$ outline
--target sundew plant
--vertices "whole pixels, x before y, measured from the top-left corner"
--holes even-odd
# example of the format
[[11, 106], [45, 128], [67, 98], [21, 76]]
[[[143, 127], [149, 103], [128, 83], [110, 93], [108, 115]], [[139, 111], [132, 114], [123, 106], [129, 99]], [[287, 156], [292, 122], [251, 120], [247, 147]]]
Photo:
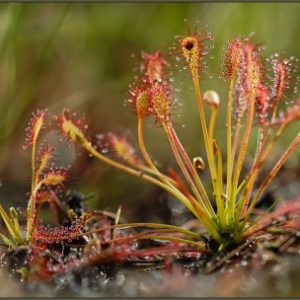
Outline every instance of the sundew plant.
[[[151, 53], [143, 53], [139, 77], [130, 85], [129, 96], [126, 102], [132, 109], [137, 119], [139, 152], [135, 149], [125, 136], [112, 133], [94, 135], [83, 118], [66, 109], [54, 117], [60, 131], [67, 140], [85, 149], [94, 158], [162, 189], [182, 203], [198, 222], [199, 226], [194, 229], [167, 224], [145, 223], [120, 223], [120, 210], [115, 214], [90, 210], [84, 211], [61, 203], [61, 189], [68, 176], [67, 169], [56, 167], [53, 163], [55, 147], [47, 143], [37, 143], [41, 131], [46, 125], [46, 110], [38, 110], [33, 116], [27, 129], [26, 147], [31, 148], [31, 189], [25, 217], [25, 226], [21, 226], [17, 210], [11, 207], [9, 215], [0, 204], [0, 214], [5, 224], [7, 234], [1, 233], [1, 239], [11, 250], [27, 249], [30, 268], [22, 275], [38, 278], [47, 278], [79, 266], [89, 266], [99, 261], [118, 260], [142, 253], [132, 250], [130, 242], [145, 239], [170, 242], [170, 248], [146, 250], [142, 255], [172, 251], [178, 253], [183, 249], [180, 244], [201, 252], [213, 248], [208, 245], [216, 245], [218, 250], [238, 245], [261, 232], [280, 230], [299, 230], [300, 224], [299, 219], [300, 201], [287, 201], [277, 207], [258, 212], [254, 209], [284, 164], [300, 143], [300, 132], [296, 135], [276, 161], [262, 181], [258, 180], [277, 142], [290, 124], [296, 125], [300, 118], [300, 101], [293, 98], [299, 78], [297, 74], [297, 60], [277, 53], [268, 58], [263, 57], [264, 48], [254, 42], [252, 37], [235, 37], [225, 45], [222, 61], [222, 78], [228, 81], [228, 96], [221, 101], [216, 89], [202, 93], [203, 73], [206, 69], [206, 59], [212, 38], [211, 33], [206, 31], [200, 33], [196, 30], [185, 36], [179, 36], [171, 48], [177, 67], [186, 70], [189, 79], [192, 83], [201, 127], [198, 142], [204, 145], [205, 152], [195, 157], [190, 157], [176, 132], [172, 114], [175, 101], [173, 81], [167, 76], [168, 70], [173, 64], [158, 51]], [[163, 172], [155, 163], [147, 148], [144, 137], [144, 127], [149, 118], [154, 119], [155, 124], [164, 131], [178, 168]], [[58, 226], [45, 226], [40, 219], [41, 208], [47, 203]], [[226, 131], [226, 148], [222, 149], [215, 137], [215, 122], [222, 122]], [[255, 136], [257, 143], [255, 156], [249, 150], [249, 142]], [[148, 227], [147, 231], [129, 233], [122, 229]], [[103, 250], [110, 247], [119, 254], [110, 256]], [[227, 107], [227, 115], [218, 114], [221, 105]], [[280, 221], [280, 228], [272, 222], [282, 216], [289, 216]], [[203, 172], [209, 173], [210, 182], [203, 182]], [[246, 160], [253, 161], [251, 165], [246, 164]]]
[[[172, 106], [174, 102], [174, 87], [166, 74], [171, 63], [158, 51], [151, 53], [142, 53], [141, 75], [130, 87], [130, 97], [126, 100], [137, 116], [138, 137], [140, 156], [126, 138], [110, 133], [98, 140], [90, 135], [83, 119], [78, 118], [66, 109], [57, 117], [62, 133], [71, 141], [80, 145], [93, 156], [101, 161], [159, 187], [168, 192], [185, 206], [205, 228], [208, 235], [186, 230], [187, 242], [199, 242], [208, 237], [217, 242], [221, 248], [231, 244], [240, 243], [254, 234], [268, 227], [274, 218], [300, 208], [299, 201], [282, 205], [273, 212], [266, 212], [253, 218], [255, 205], [259, 202], [272, 181], [292, 153], [296, 150], [300, 140], [300, 132], [296, 136], [277, 160], [264, 180], [258, 181], [259, 176], [279, 139], [290, 124], [296, 125], [300, 117], [300, 105], [299, 100], [294, 101], [294, 95], [299, 78], [297, 74], [297, 60], [293, 56], [287, 57], [277, 53], [267, 58], [263, 57], [264, 47], [254, 42], [253, 37], [235, 37], [225, 45], [222, 61], [222, 77], [228, 81], [228, 98], [221, 101], [215, 89], [202, 93], [203, 72], [206, 68], [206, 58], [212, 38], [210, 31], [198, 32], [189, 30], [188, 35], [177, 37], [171, 51], [176, 60], [176, 64], [187, 70], [192, 83], [202, 131], [199, 135], [199, 143], [205, 145], [205, 152], [196, 157], [190, 158], [176, 132], [172, 117]], [[148, 151], [144, 139], [144, 128], [147, 118], [155, 118], [156, 124], [164, 130], [180, 172], [174, 171], [164, 172], [157, 167]], [[219, 142], [215, 138], [215, 124], [222, 121], [226, 130], [226, 149], [221, 149]], [[256, 136], [257, 148], [254, 157], [249, 150], [249, 141], [252, 136]], [[209, 172], [211, 187], [206, 186], [201, 178], [203, 172]], [[228, 107], [226, 117], [217, 114], [221, 105]], [[246, 166], [245, 160], [252, 160], [252, 166]], [[205, 105], [209, 106], [209, 115], [205, 114]], [[106, 154], [108, 148], [112, 149], [111, 154]]]

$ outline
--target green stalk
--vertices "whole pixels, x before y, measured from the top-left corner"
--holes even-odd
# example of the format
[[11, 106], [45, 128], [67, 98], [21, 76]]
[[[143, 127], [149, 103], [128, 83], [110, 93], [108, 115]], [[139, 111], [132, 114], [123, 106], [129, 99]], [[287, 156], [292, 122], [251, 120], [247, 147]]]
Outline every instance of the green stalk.
[[[144, 165], [132, 164], [130, 164], [131, 167], [136, 168], [144, 172], [148, 173], [157, 177], [157, 172], [152, 169], [151, 168]], [[163, 181], [169, 181], [172, 185], [176, 186], [176, 183], [172, 178], [165, 174], [160, 172], [160, 176], [165, 180]]]
[[[217, 154], [217, 168], [218, 174], [217, 179], [218, 177], [218, 182], [219, 190], [222, 191], [223, 185], [223, 173], [222, 168], [223, 164], [222, 159], [222, 153], [220, 148], [215, 141], [215, 146]], [[224, 206], [222, 202], [222, 207], [221, 207], [224, 211]]]
[[232, 196], [229, 200], [229, 218], [233, 220], [235, 213], [235, 208], [237, 192], [240, 173], [245, 159], [249, 141], [250, 137], [253, 120], [254, 116], [255, 106], [255, 96], [252, 92], [249, 97], [249, 110], [248, 115], [247, 122], [239, 153], [235, 169], [233, 176], [233, 187]]
[[31, 183], [31, 192], [32, 194], [35, 188], [36, 182], [37, 181], [36, 178], [36, 147], [37, 139], [34, 139], [33, 142], [32, 146], [31, 161], [32, 176]]
[[254, 186], [257, 175], [262, 166], [265, 161], [269, 156], [276, 142], [280, 137], [282, 133], [286, 127], [285, 123], [280, 126], [276, 132], [274, 137], [270, 144], [267, 147], [263, 153], [262, 150], [254, 165], [251, 171], [250, 170], [250, 175], [245, 186], [245, 189], [242, 197], [239, 204], [238, 209], [238, 214], [241, 218], [245, 215], [251, 196], [252, 191]]
[[226, 192], [228, 199], [231, 199], [232, 187], [232, 173], [233, 163], [234, 157], [232, 157], [232, 131], [231, 133], [232, 127], [232, 109], [233, 93], [236, 80], [236, 71], [231, 80], [228, 98], [227, 117], [227, 190]]
[[40, 181], [34, 188], [33, 192], [31, 194], [30, 198], [28, 202], [27, 211], [27, 222], [26, 239], [28, 242], [31, 238], [32, 233], [34, 229], [34, 224], [35, 215], [36, 197], [37, 193], [43, 184], [43, 181]]
[[208, 132], [209, 136], [209, 140], [213, 143], [214, 138], [214, 134], [215, 128], [216, 118], [218, 111], [217, 107], [213, 106], [212, 105], [210, 119], [209, 124], [209, 128]]
[[[198, 195], [200, 200], [208, 210], [211, 215], [216, 215], [212, 207], [205, 190], [201, 181], [193, 165], [187, 155], [172, 125], [171, 125], [165, 127], [166, 132], [169, 140], [176, 159], [185, 177], [189, 184], [193, 187], [193, 191]], [[183, 162], [187, 164], [188, 169], [190, 172], [190, 174], [185, 170]], [[192, 179], [193, 178], [195, 181], [196, 187]], [[180, 159], [180, 154], [183, 160]]]
[[169, 139], [170, 143], [172, 149], [177, 162], [187, 181], [191, 187], [198, 201], [197, 201], [193, 198], [190, 199], [191, 202], [193, 206], [194, 206], [198, 213], [198, 219], [204, 223], [208, 228], [212, 227], [212, 217], [209, 211], [199, 193], [193, 181], [185, 167], [185, 166], [179, 154], [175, 145], [175, 141], [173, 140], [173, 136], [169, 133], [168, 125], [166, 125], [165, 128], [167, 135]]
[[205, 147], [207, 153], [208, 159], [208, 163], [210, 171], [212, 178], [213, 184], [214, 186], [217, 180], [216, 177], [216, 170], [215, 170], [213, 162], [214, 162], [214, 157], [212, 149], [212, 141], [209, 141], [209, 137], [208, 133], [207, 128], [204, 111], [203, 104], [199, 83], [197, 78], [193, 78], [193, 82], [198, 106], [199, 113], [201, 126], [203, 134]]
[[4, 223], [5, 223], [7, 229], [10, 234], [15, 242], [18, 244], [22, 244], [23, 242], [23, 240], [19, 228], [16, 228], [15, 223], [13, 223], [8, 215], [5, 211], [1, 204], [0, 205], [0, 214]]
[[5, 244], [12, 249], [15, 250], [17, 247], [14, 242], [9, 239], [4, 235], [0, 233], [0, 237]]
[[250, 206], [246, 214], [250, 214], [253, 209], [255, 205], [271, 182], [281, 168], [292, 153], [299, 144], [300, 142], [300, 133], [297, 134], [299, 135], [297, 135], [289, 146], [275, 165], [261, 185], [254, 197]]
[[[176, 187], [172, 185], [169, 181], [165, 181], [165, 178], [161, 176], [161, 174], [152, 161], [146, 149], [144, 142], [143, 127], [144, 123], [142, 118], [138, 118], [138, 135], [139, 145], [142, 153], [146, 161], [150, 167], [164, 183], [174, 189], [176, 189]], [[185, 167], [179, 158], [179, 163], [181, 168], [182, 168], [183, 173], [186, 175], [190, 185], [197, 197], [201, 199], [200, 196]], [[189, 199], [195, 209], [195, 210], [201, 217], [202, 220], [206, 214], [205, 214], [203, 210], [206, 207], [203, 205], [200, 206], [198, 202], [197, 203], [193, 198]], [[178, 160], [178, 152], [177, 154], [176, 149], [173, 145], [173, 149], [176, 153], [175, 154]], [[171, 139], [171, 144], [173, 144], [173, 139]], [[207, 219], [206, 215], [205, 219]]]
[[232, 162], [231, 175], [232, 177], [233, 165], [235, 158], [237, 148], [239, 140], [241, 129], [241, 119], [239, 116], [238, 121], [236, 125], [236, 129], [235, 133], [234, 140], [232, 148], [231, 160]]
[[85, 233], [85, 234], [89, 234], [98, 233], [108, 230], [115, 229], [121, 229], [119, 230], [130, 228], [137, 228], [142, 227], [146, 228], [167, 229], [172, 230], [176, 232], [181, 233], [192, 238], [202, 240], [203, 238], [202, 236], [197, 233], [191, 231], [177, 226], [165, 224], [153, 223], [127, 223], [123, 224], [120, 224], [102, 227], [102, 228], [91, 230]]
[[171, 187], [160, 181], [140, 171], [134, 169], [130, 167], [124, 165], [118, 162], [112, 160], [98, 152], [97, 150], [93, 148], [89, 142], [85, 139], [84, 140], [80, 140], [80, 143], [88, 152], [101, 161], [106, 163], [111, 166], [121, 170], [129, 174], [142, 179], [159, 187], [165, 190], [176, 198], [186, 207], [197, 217], [197, 214], [192, 205], [190, 204], [189, 199], [184, 196], [181, 192], [176, 189]]
[[215, 192], [215, 193], [218, 215], [221, 223], [225, 223], [224, 209], [222, 209], [223, 204], [222, 200], [221, 191], [219, 191], [218, 184], [216, 167], [214, 157], [212, 145], [212, 141], [209, 140], [209, 136], [208, 134], [204, 111], [202, 98], [198, 79], [199, 78], [193, 77], [193, 81], [198, 107], [202, 132], [203, 134], [205, 147], [208, 158], [208, 163], [212, 180], [213, 188]]
[[146, 148], [144, 141], [144, 119], [140, 117], [138, 119], [138, 136], [139, 146], [142, 154], [146, 162], [153, 171], [154, 174], [162, 181], [167, 185], [171, 186], [172, 188], [176, 188], [171, 182], [171, 181], [167, 179], [167, 176], [164, 176], [157, 168], [153, 162]]
[[144, 239], [153, 240], [158, 240], [173, 241], [182, 243], [190, 245], [198, 248], [201, 250], [205, 250], [205, 244], [203, 243], [197, 242], [190, 240], [172, 236], [164, 235], [154, 235], [140, 234], [142, 235], [128, 237], [118, 238], [100, 242], [103, 244], [113, 243], [114, 244], [119, 242], [120, 243], [135, 240], [146, 240]]

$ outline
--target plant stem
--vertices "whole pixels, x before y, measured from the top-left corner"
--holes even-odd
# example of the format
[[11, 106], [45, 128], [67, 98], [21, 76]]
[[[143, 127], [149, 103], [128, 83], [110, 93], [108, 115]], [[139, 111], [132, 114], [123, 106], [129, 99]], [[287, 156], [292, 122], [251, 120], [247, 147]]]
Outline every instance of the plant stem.
[[172, 124], [164, 124], [164, 128], [166, 132], [168, 138], [173, 152], [177, 162], [187, 181], [191, 187], [198, 201], [193, 198], [189, 199], [198, 213], [198, 219], [205, 225], [207, 229], [212, 235], [216, 240], [220, 241], [220, 237], [215, 228], [215, 224], [212, 220], [212, 216], [215, 214], [212, 208], [211, 209], [212, 211], [210, 213], [210, 206], [207, 207], [204, 202], [199, 193], [183, 162], [176, 146], [176, 141], [173, 135], [174, 131], [170, 131]]
[[203, 223], [216, 240], [220, 241], [220, 237], [214, 227], [214, 224], [207, 217], [207, 215], [200, 206], [200, 204], [193, 198], [189, 199], [187, 197], [174, 187], [172, 187], [140, 171], [136, 170], [132, 168], [110, 159], [99, 153], [83, 135], [74, 134], [69, 137], [74, 141], [77, 142], [87, 151], [95, 157], [101, 161], [105, 162], [109, 165], [121, 170], [129, 174], [142, 179], [159, 187], [165, 190], [176, 198], [190, 211], [194, 214], [196, 218], [200, 218]]
[[256, 223], [252, 226], [246, 229], [246, 230], [243, 234], [244, 238], [246, 238], [261, 230], [270, 223], [274, 220], [278, 219], [281, 216], [290, 212], [300, 211], [300, 201], [299, 203], [300, 198], [298, 196], [294, 201], [288, 202], [283, 205], [277, 209], [273, 212], [267, 214]]
[[35, 224], [34, 224], [36, 209], [36, 197], [37, 193], [43, 184], [43, 181], [40, 181], [34, 188], [33, 192], [31, 193], [29, 201], [28, 200], [27, 213], [26, 238], [26, 239], [28, 242], [31, 238], [32, 233], [34, 229]]
[[108, 164], [109, 165], [121, 170], [129, 174], [142, 179], [159, 187], [165, 190], [176, 198], [186, 207], [197, 217], [198, 216], [194, 208], [190, 203], [189, 199], [185, 197], [182, 193], [175, 188], [173, 188], [158, 180], [140, 171], [136, 170], [132, 168], [110, 159], [109, 158], [104, 156], [91, 146], [91, 144], [86, 140], [82, 140], [81, 144], [87, 151], [98, 159]]
[[191, 175], [194, 176], [194, 170], [193, 165], [190, 160], [176, 133], [172, 124], [167, 124], [166, 127], [166, 133], [171, 135], [175, 146], [181, 156], [187, 167]]
[[217, 107], [212, 106], [211, 112], [209, 124], [209, 132], [208, 130], [209, 139], [212, 143], [214, 139], [214, 134], [215, 128], [216, 118], [218, 111]]
[[202, 98], [198, 79], [197, 77], [193, 77], [193, 81], [198, 107], [202, 132], [203, 134], [205, 147], [208, 159], [208, 163], [212, 180], [213, 188], [215, 193], [217, 208], [217, 212], [221, 223], [224, 223], [224, 209], [222, 209], [223, 204], [223, 200], [221, 196], [221, 192], [218, 187], [217, 180], [217, 174], [214, 156], [213, 151], [212, 143], [209, 139], [205, 117]]
[[208, 133], [207, 128], [204, 111], [202, 98], [199, 83], [197, 78], [193, 78], [193, 82], [198, 106], [199, 113], [201, 126], [203, 134], [205, 147], [207, 153], [208, 159], [208, 163], [213, 182], [213, 186], [216, 182], [216, 171], [213, 165], [214, 159], [214, 157], [212, 149], [212, 144], [209, 140], [209, 136]]
[[146, 228], [167, 229], [172, 230], [176, 232], [181, 233], [190, 237], [193, 238], [201, 240], [203, 239], [203, 237], [197, 233], [191, 231], [177, 226], [167, 224], [151, 223], [124, 223], [126, 224], [122, 224], [107, 226], [97, 229], [92, 230], [85, 233], [83, 234], [88, 234], [99, 233], [108, 230], [114, 229], [118, 229], [122, 230], [122, 229], [143, 227]]
[[11, 221], [11, 219], [4, 209], [0, 203], [0, 214], [3, 221], [8, 231], [12, 237], [15, 243], [22, 245], [21, 244], [23, 243], [23, 239], [20, 233], [20, 231], [16, 224]]
[[[161, 174], [152, 161], [146, 149], [144, 142], [143, 131], [143, 127], [144, 123], [142, 118], [138, 118], [138, 138], [141, 151], [146, 161], [150, 167], [154, 171], [155, 171], [157, 175], [166, 185], [171, 187], [171, 188], [175, 189], [175, 185], [174, 187], [169, 181], [165, 181], [165, 178], [161, 176]], [[173, 145], [173, 150], [176, 157], [180, 166], [197, 198], [201, 199], [200, 195], [193, 182], [189, 175], [176, 150], [176, 149], [173, 144], [175, 144], [171, 137], [171, 145]], [[204, 209], [206, 208], [204, 204], [201, 205], [197, 202], [196, 202], [194, 198], [189, 199], [199, 216], [197, 216], [205, 222], [206, 222], [205, 219], [207, 219], [207, 214], [210, 216], [209, 212], [205, 214], [203, 210]], [[167, 125], [165, 127], [169, 128], [171, 127]], [[167, 132], [168, 134], [168, 128], [167, 130], [166, 128]]]
[[[195, 202], [196, 207], [197, 206], [201, 205], [201, 210], [206, 210], [207, 212], [206, 214], [211, 218], [211, 214], [208, 207], [206, 207], [205, 203], [198, 191], [193, 180], [187, 170], [181, 158], [176, 146], [176, 143], [172, 134], [172, 132], [170, 132], [170, 126], [172, 126], [167, 124], [164, 126], [173, 152], [177, 162], [183, 174], [191, 188], [195, 195], [198, 201], [199, 202]], [[194, 202], [194, 199], [191, 199], [192, 202]]]
[[119, 242], [119, 243], [131, 241], [136, 240], [146, 240], [144, 239], [153, 240], [158, 240], [173, 241], [186, 244], [191, 245], [200, 249], [200, 250], [204, 250], [205, 248], [205, 244], [203, 243], [197, 242], [190, 240], [172, 236], [162, 235], [152, 235], [142, 234], [136, 236], [126, 237], [113, 239], [100, 242], [103, 244], [113, 243], [114, 244]]
[[235, 133], [234, 140], [232, 148], [231, 160], [232, 162], [231, 175], [232, 173], [233, 167], [233, 163], [235, 159], [235, 156], [239, 140], [241, 129], [241, 117], [239, 117], [239, 118], [236, 125], [236, 129]]
[[226, 190], [227, 198], [229, 199], [231, 198], [232, 186], [232, 165], [233, 165], [232, 148], [232, 105], [234, 88], [236, 80], [236, 71], [231, 80], [228, 98], [227, 115], [227, 192]]
[[31, 161], [32, 176], [31, 181], [31, 194], [34, 191], [37, 179], [36, 176], [36, 144], [36, 139], [34, 139], [33, 142], [32, 146]]
[[265, 161], [268, 157], [272, 150], [276, 142], [281, 136], [287, 125], [286, 123], [283, 123], [278, 129], [275, 134], [274, 138], [273, 139], [266, 149], [262, 155], [262, 157], [258, 164], [260, 168]]
[[[271, 119], [270, 124], [272, 124], [275, 119], [278, 107], [279, 101], [282, 96], [282, 93], [279, 93], [273, 101], [273, 110]], [[282, 90], [283, 87], [282, 86], [278, 89]]]
[[175, 187], [167, 178], [167, 177], [162, 175], [153, 162], [146, 148], [144, 141], [144, 119], [139, 117], [138, 120], [138, 139], [141, 152], [146, 162], [153, 171], [156, 176], [166, 184], [175, 188]]
[[248, 215], [252, 211], [255, 205], [262, 195], [273, 179], [284, 164], [291, 154], [299, 144], [300, 142], [300, 133], [297, 134], [299, 135], [297, 135], [289, 146], [278, 161], [270, 172], [267, 177], [261, 185], [254, 197], [250, 206], [247, 213]]
[[241, 218], [245, 215], [251, 196], [251, 195], [257, 175], [262, 166], [265, 161], [269, 156], [276, 142], [279, 138], [286, 127], [286, 125], [284, 122], [279, 128], [276, 132], [274, 137], [270, 144], [267, 147], [264, 152], [261, 150], [251, 171], [250, 170], [250, 175], [245, 186], [244, 196], [240, 199], [240, 201], [238, 209], [238, 214], [239, 214]]
[[244, 135], [242, 140], [240, 149], [233, 177], [233, 187], [232, 196], [229, 200], [229, 214], [230, 218], [234, 218], [235, 212], [236, 197], [236, 193], [238, 188], [238, 183], [241, 170], [245, 159], [246, 153], [247, 150], [250, 137], [253, 120], [254, 116], [255, 106], [255, 96], [252, 92], [249, 96], [249, 110], [248, 115], [247, 122]]
[[[158, 176], [156, 172], [152, 169], [144, 165], [131, 164], [132, 167], [135, 168], [136, 168], [142, 171], [150, 174], [156, 176]], [[160, 171], [160, 175], [163, 179], [164, 178], [165, 181], [169, 181], [171, 184], [176, 186], [176, 182], [171, 178], [167, 175], [161, 172]]]
[[[171, 123], [166, 128], [166, 132], [168, 136], [170, 136], [169, 140], [172, 145], [172, 140], [174, 143], [174, 149], [176, 148], [179, 154], [178, 157], [181, 155], [183, 160], [186, 164], [190, 173], [190, 174], [195, 181], [195, 183], [200, 193], [203, 200], [203, 201], [212, 215], [215, 215], [214, 211], [209, 200], [205, 190], [199, 176], [194, 168], [194, 167], [186, 153]], [[193, 181], [187, 173], [185, 176], [188, 181], [188, 182]], [[177, 164], [181, 164], [179, 160]], [[176, 156], [178, 155], [174, 153], [175, 157]]]
[[[223, 164], [222, 159], [222, 153], [220, 147], [219, 147], [216, 142], [215, 144], [217, 155], [217, 168], [218, 174], [217, 179], [218, 177], [218, 183], [219, 189], [222, 193], [223, 183], [223, 173], [222, 168]], [[223, 202], [221, 207], [224, 211], [224, 207]]]

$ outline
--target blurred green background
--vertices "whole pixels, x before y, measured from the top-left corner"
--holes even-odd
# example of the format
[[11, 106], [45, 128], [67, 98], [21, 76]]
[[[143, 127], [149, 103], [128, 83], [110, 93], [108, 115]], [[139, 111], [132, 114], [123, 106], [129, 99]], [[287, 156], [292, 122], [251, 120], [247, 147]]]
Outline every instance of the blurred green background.
[[[21, 150], [24, 143], [24, 130], [32, 112], [38, 108], [48, 108], [50, 113], [55, 113], [66, 107], [86, 113], [89, 124], [100, 132], [111, 131], [126, 132], [135, 140], [136, 130], [136, 120], [128, 108], [124, 108], [124, 103], [128, 90], [128, 86], [137, 72], [132, 70], [139, 65], [141, 51], [149, 52], [159, 49], [168, 57], [168, 49], [172, 44], [176, 35], [186, 33], [184, 21], [186, 17], [191, 25], [198, 19], [201, 29], [207, 24], [215, 37], [213, 52], [214, 59], [210, 61], [210, 73], [215, 74], [213, 79], [206, 78], [202, 84], [202, 90], [213, 89], [219, 92], [222, 101], [226, 99], [228, 83], [219, 79], [222, 48], [227, 40], [238, 34], [245, 36], [255, 31], [255, 42], [264, 42], [267, 47], [266, 54], [283, 51], [288, 55], [300, 56], [300, 4], [293, 3], [267, 4], [250, 3], [198, 4], [152, 4], [148, 3], [116, 4], [91, 3], [87, 4], [24, 4], [4, 4], [0, 5], [0, 167], [1, 195], [8, 201], [19, 200], [22, 206], [26, 203], [25, 193], [28, 189], [30, 180], [30, 150]], [[159, 197], [155, 188], [94, 161], [83, 153], [79, 157], [76, 165], [71, 147], [62, 147], [62, 154], [73, 163], [72, 181], [66, 187], [75, 187], [87, 193], [94, 193], [93, 205], [113, 209], [120, 203], [144, 203], [148, 197]], [[175, 81], [182, 90], [177, 96], [182, 105], [179, 117], [175, 117], [178, 133], [191, 156], [198, 154], [202, 144], [197, 112], [189, 78], [182, 78]], [[161, 130], [150, 126], [145, 134], [150, 151], [162, 166], [175, 165]], [[281, 142], [282, 147], [299, 131], [299, 124], [294, 124]], [[288, 165], [297, 169], [300, 161], [299, 152], [290, 159]], [[217, 128], [217, 137], [224, 141], [224, 118]], [[225, 100], [219, 117], [224, 117]]]

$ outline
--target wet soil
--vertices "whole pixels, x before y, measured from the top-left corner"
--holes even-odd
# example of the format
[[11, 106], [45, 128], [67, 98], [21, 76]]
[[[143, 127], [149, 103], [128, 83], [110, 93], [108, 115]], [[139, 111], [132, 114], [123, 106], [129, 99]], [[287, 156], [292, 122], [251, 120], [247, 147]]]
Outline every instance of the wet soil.
[[[296, 239], [288, 247], [274, 250], [270, 245], [256, 241], [248, 242], [230, 251], [220, 253], [216, 255], [200, 254], [171, 255], [163, 260], [159, 255], [140, 258], [132, 258], [123, 263], [102, 263], [76, 268], [64, 275], [56, 276], [50, 281], [42, 281], [20, 282], [18, 274], [11, 275], [4, 269], [0, 274], [2, 285], [0, 292], [0, 297], [35, 296], [64, 296], [137, 297], [173, 296], [180, 297], [219, 296], [254, 296], [269, 297], [282, 296], [286, 297], [300, 296], [299, 276], [300, 272], [300, 241]], [[22, 262], [25, 256], [24, 251], [19, 251], [10, 256], [10, 264]]]

